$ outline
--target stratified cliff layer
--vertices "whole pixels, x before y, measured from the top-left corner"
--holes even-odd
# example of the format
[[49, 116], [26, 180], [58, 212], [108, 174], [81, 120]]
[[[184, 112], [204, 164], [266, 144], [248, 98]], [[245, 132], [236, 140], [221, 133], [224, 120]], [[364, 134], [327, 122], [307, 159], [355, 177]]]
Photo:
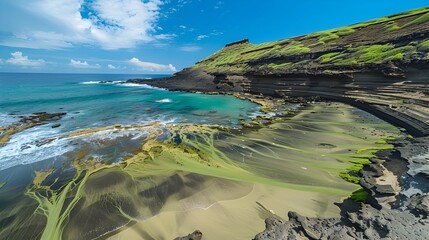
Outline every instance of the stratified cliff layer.
[[427, 77], [429, 64], [429, 7], [389, 16], [358, 24], [278, 41], [260, 44], [251, 44], [247, 39], [229, 44], [224, 48], [203, 60], [169, 78], [153, 80], [130, 80], [131, 82], [146, 83], [155, 86], [176, 90], [212, 92], [243, 92], [293, 98], [299, 97], [318, 96], [344, 102], [366, 110], [392, 123], [408, 130], [414, 136], [429, 136], [429, 96], [429, 81]]

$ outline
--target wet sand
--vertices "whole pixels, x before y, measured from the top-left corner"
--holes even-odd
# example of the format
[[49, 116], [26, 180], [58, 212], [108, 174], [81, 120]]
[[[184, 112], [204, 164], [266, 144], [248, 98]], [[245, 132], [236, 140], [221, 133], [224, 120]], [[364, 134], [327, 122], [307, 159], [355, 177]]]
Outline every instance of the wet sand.
[[[128, 239], [174, 239], [175, 237], [185, 235], [194, 229], [198, 229], [204, 233], [204, 239], [250, 239], [265, 228], [264, 220], [274, 214], [287, 220], [287, 211], [297, 211], [302, 213], [307, 216], [332, 217], [338, 216], [339, 210], [332, 202], [341, 202], [342, 197], [334, 195], [320, 193], [300, 191], [264, 185], [256, 184], [236, 183], [241, 188], [236, 188], [234, 191], [251, 188], [250, 192], [242, 197], [234, 199], [218, 201], [206, 208], [197, 206], [205, 199], [209, 198], [215, 201], [231, 194], [230, 189], [223, 189], [218, 185], [210, 186], [204, 190], [195, 195], [182, 200], [172, 199], [167, 203], [159, 214], [147, 220], [141, 221], [107, 239], [113, 240]], [[266, 208], [272, 211], [270, 213], [258, 205], [257, 202], [261, 203]], [[195, 206], [189, 209], [188, 202], [192, 202]]]

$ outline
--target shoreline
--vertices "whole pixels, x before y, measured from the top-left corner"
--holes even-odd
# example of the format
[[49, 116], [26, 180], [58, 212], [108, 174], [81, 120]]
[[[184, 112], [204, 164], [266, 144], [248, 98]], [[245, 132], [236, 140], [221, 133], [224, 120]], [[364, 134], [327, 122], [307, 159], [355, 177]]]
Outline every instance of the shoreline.
[[[335, 105], [320, 103], [318, 107], [309, 105], [285, 115], [286, 124], [274, 117], [270, 118], [258, 117], [238, 129], [227, 129], [217, 126], [206, 126], [184, 125], [172, 126], [167, 143], [161, 143], [154, 140], [141, 147], [139, 151], [133, 153], [135, 157], [114, 168], [98, 165], [96, 159], [84, 157], [89, 153], [84, 148], [74, 153], [77, 158], [72, 161], [73, 165], [78, 170], [76, 180], [70, 184], [61, 171], [55, 171], [51, 168], [39, 173], [33, 181], [34, 186], [28, 193], [38, 201], [51, 201], [35, 192], [50, 188], [51, 184], [57, 185], [51, 194], [64, 196], [68, 194], [60, 192], [59, 184], [55, 184], [57, 177], [61, 175], [60, 182], [68, 187], [77, 184], [79, 189], [88, 189], [72, 196], [72, 200], [78, 208], [72, 211], [70, 228], [66, 228], [65, 234], [85, 233], [91, 225], [81, 227], [79, 219], [93, 219], [97, 216], [107, 217], [106, 212], [92, 213], [81, 205], [88, 201], [95, 211], [100, 201], [96, 196], [102, 196], [108, 186], [114, 190], [118, 187], [113, 179], [120, 176], [119, 181], [145, 189], [142, 177], [156, 178], [155, 186], [162, 182], [163, 176], [169, 176], [171, 172], [165, 170], [172, 169], [183, 171], [190, 170], [201, 175], [214, 176], [246, 182], [257, 182], [275, 187], [282, 186], [293, 188], [302, 194], [309, 190], [314, 197], [309, 200], [312, 209], [317, 209], [316, 203], [329, 203], [329, 208], [339, 210], [332, 202], [338, 202], [342, 199], [331, 201], [336, 193], [345, 197], [356, 188], [355, 185], [343, 181], [337, 173], [350, 165], [347, 159], [336, 159], [336, 152], [352, 156], [356, 155], [357, 148], [377, 147], [374, 142], [382, 139], [378, 134], [369, 140], [361, 140], [361, 134], [349, 137], [346, 129], [369, 126], [367, 129], [384, 129], [385, 124], [380, 122], [374, 127], [372, 118], [357, 125], [349, 126], [356, 119], [367, 119], [359, 112], [354, 112], [355, 108], [339, 104]], [[117, 220], [115, 224], [122, 224], [134, 219], [140, 219], [137, 210], [147, 211], [144, 203], [125, 207], [126, 211], [113, 214]], [[106, 128], [96, 128], [77, 131], [68, 136], [90, 138], [93, 134], [97, 135], [98, 131], [105, 132]], [[285, 197], [279, 197], [273, 200], [280, 201], [275, 212], [282, 212], [282, 198], [291, 197], [290, 203], [297, 205], [289, 210], [301, 210], [300, 201], [293, 203], [293, 194], [287, 194], [289, 190], [284, 190]], [[240, 153], [253, 153], [254, 157], [245, 160], [248, 168], [239, 169], [238, 165], [242, 166]], [[303, 119], [321, 120], [326, 122], [322, 128], [316, 128], [312, 121], [307, 124], [303, 123]], [[324, 159], [324, 165], [313, 161], [312, 156], [321, 156], [330, 153], [334, 154]], [[107, 128], [115, 132], [129, 129], [129, 126], [114, 125]], [[125, 199], [141, 199], [123, 192], [121, 187], [118, 193]], [[210, 156], [218, 156], [215, 150], [228, 154], [229, 158], [218, 158]], [[54, 224], [56, 216], [51, 216], [51, 209], [46, 209], [49, 221]], [[333, 130], [339, 134], [335, 139], [326, 140]], [[94, 228], [102, 232], [104, 224], [95, 222]], [[346, 151], [351, 147], [344, 144], [343, 140], [353, 142], [353, 151]], [[174, 144], [177, 139], [187, 142], [184, 147]], [[60, 209], [62, 204], [68, 203], [54, 201], [55, 209]], [[176, 178], [171, 178], [171, 190], [178, 189], [174, 184]], [[206, 136], [207, 140], [194, 141], [196, 136]], [[263, 218], [258, 223], [258, 231], [263, 230]], [[254, 207], [256, 198], [243, 210]], [[259, 219], [253, 211], [253, 217], [245, 218], [252, 220]], [[319, 137], [305, 137], [313, 132]], [[111, 212], [119, 206], [108, 206]], [[110, 145], [109, 141], [102, 140], [103, 145]], [[278, 160], [276, 166], [271, 166], [274, 162], [269, 160]], [[200, 147], [206, 154], [198, 154]], [[121, 200], [117, 203], [129, 203], [130, 201]], [[338, 126], [328, 123], [338, 121]], [[290, 156], [286, 160], [279, 156]], [[156, 206], [158, 201], [150, 200]], [[154, 208], [155, 212], [159, 211], [159, 206]], [[153, 196], [149, 190], [147, 197]], [[287, 126], [294, 126], [289, 131]], [[127, 173], [130, 177], [123, 179]], [[178, 193], [173, 191], [171, 197]], [[154, 161], [155, 165], [147, 164]], [[263, 202], [264, 206], [272, 207]], [[322, 144], [328, 142], [334, 145]], [[285, 105], [280, 101], [279, 106]], [[333, 150], [332, 145], [338, 147]], [[86, 170], [92, 172], [87, 175]], [[37, 215], [43, 219], [44, 215]], [[289, 174], [283, 175], [286, 170]], [[332, 111], [337, 114], [332, 116]], [[100, 167], [104, 170], [97, 171]], [[219, 169], [215, 166], [223, 166]], [[266, 159], [265, 163], [260, 160]], [[198, 219], [196, 215], [192, 218]]]
[[[347, 200], [340, 204], [341, 214], [339, 218], [326, 219], [322, 218], [306, 218], [294, 212], [289, 212], [289, 221], [276, 218], [269, 218], [265, 220], [266, 230], [256, 235], [254, 239], [279, 239], [283, 236], [299, 236], [311, 239], [327, 239], [327, 236], [336, 236], [342, 239], [349, 237], [377, 239], [388, 233], [397, 237], [411, 237], [411, 239], [423, 239], [419, 237], [429, 232], [426, 226], [429, 222], [420, 226], [418, 230], [422, 235], [403, 230], [410, 222], [421, 223], [429, 214], [429, 206], [417, 209], [415, 202], [424, 202], [429, 200], [429, 195], [425, 193], [421, 195], [415, 195], [403, 201], [402, 205], [398, 203], [400, 197], [404, 198], [401, 194], [405, 191], [403, 182], [400, 178], [407, 172], [392, 174], [391, 169], [396, 169], [402, 159], [406, 159], [406, 168], [410, 167], [411, 160], [403, 158], [393, 158], [392, 155], [404, 152], [408, 158], [416, 154], [425, 154], [424, 150], [420, 149], [420, 153], [415, 153], [415, 148], [411, 141], [421, 141], [423, 146], [429, 146], [429, 139], [426, 132], [419, 134], [418, 130], [410, 130], [418, 137], [410, 139], [395, 140], [391, 142], [395, 147], [391, 150], [384, 150], [376, 152], [376, 157], [370, 159], [371, 163], [359, 171], [359, 185], [369, 193], [368, 203], [359, 205]], [[252, 101], [250, 96], [257, 98], [262, 107], [265, 100], [279, 99], [284, 101], [291, 100], [296, 103], [308, 104], [314, 101], [319, 101], [324, 98], [312, 97], [287, 97], [277, 98], [269, 96], [253, 95], [247, 93], [241, 94], [216, 92], [222, 94], [232, 95]], [[394, 120], [398, 115], [386, 113], [386, 108], [377, 109], [380, 114], [373, 110], [369, 103], [361, 102], [355, 102], [365, 111], [394, 125], [399, 122]], [[393, 224], [386, 220], [379, 228], [371, 226], [377, 222], [377, 218], [395, 219], [400, 216], [408, 220]], [[392, 176], [397, 178], [397, 182], [393, 181], [377, 180], [386, 177], [386, 172], [390, 175], [388, 180], [393, 180]], [[365, 218], [365, 224], [353, 222], [354, 218]], [[386, 198], [397, 200], [392, 203], [385, 203]], [[358, 231], [357, 235], [350, 236], [350, 231]], [[346, 99], [346, 104], [355, 106], [344, 97], [342, 102]], [[400, 187], [400, 192], [392, 189]], [[421, 215], [413, 215], [417, 210]], [[400, 183], [400, 186], [393, 187], [392, 185]], [[182, 240], [188, 236], [176, 238]], [[150, 85], [149, 80], [144, 83]], [[153, 83], [157, 86], [156, 79]], [[389, 166], [384, 166], [387, 161]], [[410, 127], [413, 128], [413, 120]], [[405, 127], [401, 123], [399, 127]], [[388, 230], [384, 229], [388, 224]], [[179, 89], [171, 89], [175, 91]], [[181, 91], [188, 91], [183, 89]]]

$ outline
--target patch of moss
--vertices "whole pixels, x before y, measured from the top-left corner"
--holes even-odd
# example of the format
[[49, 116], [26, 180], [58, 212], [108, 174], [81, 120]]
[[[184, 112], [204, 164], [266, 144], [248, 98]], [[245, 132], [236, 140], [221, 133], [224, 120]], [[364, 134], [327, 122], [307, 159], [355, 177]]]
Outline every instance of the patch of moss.
[[315, 43], [314, 43], [308, 46], [311, 48], [312, 48], [325, 45], [325, 42], [319, 41]]
[[385, 32], [386, 31], [389, 32], [394, 31], [400, 29], [401, 29], [401, 27], [397, 25], [394, 21], [390, 22], [384, 27]]
[[377, 45], [361, 46], [354, 48], [347, 49], [351, 53], [341, 61], [337, 62], [338, 65], [349, 65], [353, 61], [357, 61], [353, 63], [363, 64], [370, 63], [375, 63], [384, 62], [397, 59], [403, 59], [406, 54], [410, 54], [415, 51], [415, 46], [410, 46], [396, 47], [391, 44], [385, 44], [383, 45]]
[[0, 189], [4, 187], [6, 184], [6, 182], [0, 182]]
[[292, 42], [284, 47], [275, 49], [273, 50], [277, 52], [273, 55], [280, 56], [285, 56], [296, 55], [306, 53], [311, 51], [312, 50], [308, 47], [304, 46], [301, 42], [295, 41]]
[[331, 32], [323, 32], [318, 39], [319, 41], [324, 42], [329, 42], [339, 38], [340, 36], [335, 33]]
[[274, 63], [268, 64], [268, 67], [275, 70], [287, 68], [293, 64], [290, 62], [284, 62], [286, 63], [276, 64]]
[[341, 28], [334, 32], [336, 35], [341, 36], [345, 36], [353, 33], [356, 31], [353, 28], [349, 27], [345, 27]]
[[351, 196], [349, 198], [354, 201], [359, 202], [366, 203], [368, 200], [369, 195], [367, 191], [365, 189], [361, 188], [352, 192]]
[[337, 52], [331, 52], [333, 53], [328, 53], [323, 55], [318, 58], [318, 61], [321, 63], [335, 63], [337, 61], [342, 59], [343, 56], [344, 58], [344, 54]]

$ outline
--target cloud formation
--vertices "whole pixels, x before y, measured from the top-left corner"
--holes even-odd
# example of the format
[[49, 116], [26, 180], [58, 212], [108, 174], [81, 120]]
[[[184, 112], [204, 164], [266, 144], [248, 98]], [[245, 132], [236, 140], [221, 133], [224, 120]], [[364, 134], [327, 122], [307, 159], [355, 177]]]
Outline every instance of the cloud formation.
[[6, 61], [6, 62], [11, 64], [26, 67], [39, 67], [45, 65], [46, 63], [47, 62], [42, 59], [34, 60], [29, 59], [28, 56], [24, 56], [22, 52], [17, 51], [10, 54], [13, 56]]
[[148, 42], [166, 38], [166, 35], [157, 37], [155, 26], [158, 20], [160, 12], [161, 0], [149, 0], [145, 1], [137, 0], [95, 0], [91, 1], [75, 0], [42, 0], [29, 2], [22, 0], [17, 0], [16, 4], [25, 6], [26, 12], [33, 17], [21, 20], [26, 24], [18, 25], [16, 30], [11, 30], [10, 35], [4, 38], [0, 42], [1, 45], [16, 47], [38, 48], [49, 49], [58, 49], [68, 47], [79, 44], [98, 45], [104, 49], [110, 49], [133, 48], [138, 44], [144, 42]]
[[109, 64], [107, 65], [108, 69], [114, 70], [119, 68], [111, 64]]
[[200, 40], [202, 40], [209, 37], [208, 35], [198, 35], [197, 38], [198, 42]]
[[167, 65], [157, 64], [159, 63], [145, 62], [141, 61], [137, 58], [133, 57], [135, 58], [130, 59], [129, 62], [131, 64], [138, 67], [143, 70], [155, 72], [175, 72], [177, 71], [175, 67], [171, 64]]
[[86, 61], [82, 61], [78, 60], [70, 59], [70, 63], [69, 65], [76, 68], [87, 69], [99, 69], [100, 67], [100, 65], [98, 64], [91, 65]]

